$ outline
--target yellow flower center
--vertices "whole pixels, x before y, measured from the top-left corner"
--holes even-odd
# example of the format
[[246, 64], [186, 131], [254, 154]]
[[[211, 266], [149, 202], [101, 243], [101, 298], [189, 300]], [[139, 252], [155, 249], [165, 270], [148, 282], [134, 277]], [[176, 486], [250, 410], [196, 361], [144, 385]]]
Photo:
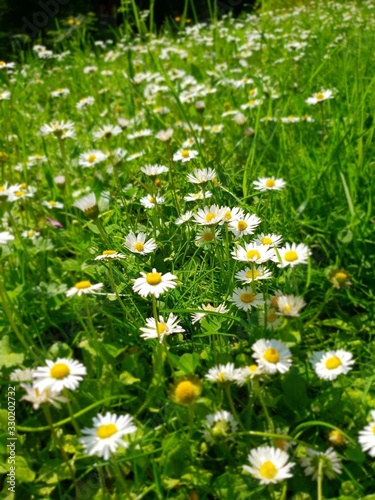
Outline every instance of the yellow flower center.
[[267, 362], [274, 364], [278, 363], [279, 359], [279, 352], [274, 348], [269, 348], [264, 352], [263, 357]]
[[342, 445], [345, 443], [345, 439], [343, 435], [340, 431], [334, 430], [332, 430], [329, 434], [329, 440], [333, 443], [337, 445]]
[[133, 245], [133, 249], [137, 251], [142, 252], [144, 251], [144, 244], [141, 242], [137, 242]]
[[149, 197], [149, 202], [151, 203], [155, 203], [156, 201], [154, 197], [150, 196]]
[[49, 205], [53, 207], [54, 207], [56, 206], [56, 202], [52, 200], [48, 202]]
[[91, 154], [87, 157], [87, 161], [90, 163], [94, 163], [97, 157], [95, 154]]
[[268, 323], [272, 323], [276, 321], [278, 318], [278, 316], [273, 312], [269, 312], [267, 315], [267, 321]]
[[161, 274], [161, 273], [156, 272], [146, 273], [146, 281], [149, 285], [153, 285], [153, 286], [157, 285], [162, 281]]
[[217, 382], [218, 382], [222, 383], [226, 381], [225, 378], [225, 374], [224, 372], [220, 372], [217, 378]]
[[248, 250], [246, 254], [246, 258], [250, 260], [250, 259], [259, 260], [257, 259], [261, 258], [260, 252], [257, 250]]
[[325, 363], [325, 366], [328, 370], [332, 370], [337, 368], [342, 365], [342, 363], [340, 359], [336, 356], [333, 356], [328, 359], [327, 359]]
[[205, 218], [206, 222], [210, 222], [217, 216], [214, 213], [210, 212], [206, 214]]
[[276, 308], [278, 307], [278, 302], [279, 296], [275, 296], [271, 298], [271, 305]]
[[91, 287], [91, 282], [87, 280], [86, 280], [78, 282], [74, 285], [76, 289], [82, 290], [80, 289], [86, 289], [90, 287]]
[[226, 220], [230, 220], [232, 217], [231, 211], [227, 210], [229, 211], [226, 211], [224, 217]]
[[248, 225], [245, 221], [241, 220], [239, 221], [238, 222], [237, 227], [239, 231], [243, 231], [247, 229]]
[[343, 281], [347, 279], [348, 277], [348, 276], [345, 272], [341, 271], [340, 271], [335, 274], [335, 279], [340, 280], [338, 281]]
[[33, 237], [35, 234], [35, 232], [31, 230], [27, 232], [27, 236], [29, 237]]
[[273, 462], [269, 461], [265, 461], [261, 466], [259, 470], [259, 474], [264, 478], [269, 479], [273, 479], [276, 475], [278, 471]]
[[283, 307], [283, 312], [290, 312], [292, 308], [291, 305], [288, 304]]
[[182, 150], [181, 152], [181, 156], [184, 158], [189, 158], [190, 154], [189, 155], [189, 150]]
[[105, 424], [101, 426], [97, 429], [97, 436], [101, 439], [105, 439], [109, 438], [119, 431], [118, 430], [115, 424], [111, 423], [107, 424]]
[[372, 426], [372, 431], [375, 436], [375, 425]]
[[188, 404], [193, 402], [200, 396], [201, 390], [199, 386], [195, 384], [188, 380], [186, 380], [179, 383], [178, 384], [175, 389], [174, 394], [176, 402], [180, 404]]
[[273, 243], [271, 238], [267, 237], [263, 237], [265, 238], [262, 238], [261, 243], [264, 245], [271, 245]]
[[17, 191], [16, 193], [15, 191], [15, 196], [17, 197], [21, 197], [27, 193], [24, 191]]
[[207, 242], [210, 242], [214, 240], [214, 235], [211, 233], [204, 233], [202, 236], [203, 240]]
[[20, 188], [23, 190], [26, 189], [27, 185], [25, 183], [21, 183], [23, 184], [20, 184]]
[[244, 293], [240, 295], [240, 300], [245, 303], [250, 303], [254, 301], [255, 297], [256, 296], [252, 293]]
[[70, 374], [70, 370], [69, 366], [64, 363], [57, 363], [51, 368], [50, 373], [50, 377], [54, 378], [55, 379], [62, 379], [69, 375]]
[[270, 178], [271, 179], [267, 179], [265, 183], [266, 187], [271, 188], [273, 188], [275, 185], [275, 180]]
[[158, 334], [162, 334], [166, 332], [167, 328], [167, 325], [164, 323], [160, 323], [160, 321], [157, 325], [157, 332]]
[[290, 250], [285, 253], [284, 258], [287, 262], [292, 262], [298, 259], [298, 254], [294, 250]]
[[4, 192], [5, 191], [5, 187], [4, 186], [0, 186], [0, 192]]
[[117, 253], [115, 250], [106, 250], [102, 252], [102, 255], [106, 256], [109, 255], [113, 255]]
[[249, 371], [253, 373], [255, 373], [257, 371], [258, 367], [256, 364], [255, 364], [248, 366]]
[[315, 96], [315, 97], [317, 100], [321, 100], [325, 98], [323, 97], [325, 97], [323, 93], [319, 92], [321, 93], [317, 93]]
[[246, 273], [246, 278], [249, 279], [255, 279], [260, 276], [260, 272], [256, 270], [248, 270]]

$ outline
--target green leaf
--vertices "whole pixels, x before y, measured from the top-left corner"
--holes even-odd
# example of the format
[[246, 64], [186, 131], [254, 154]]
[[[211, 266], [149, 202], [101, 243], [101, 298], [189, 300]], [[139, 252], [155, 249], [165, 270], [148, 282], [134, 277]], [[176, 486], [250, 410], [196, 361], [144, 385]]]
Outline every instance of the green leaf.
[[360, 444], [355, 444], [357, 445], [350, 445], [347, 447], [346, 454], [346, 458], [351, 461], [354, 462], [358, 463], [362, 463], [366, 460], [366, 456], [361, 449]]
[[125, 385], [131, 385], [135, 383], [140, 382], [140, 379], [135, 377], [130, 373], [126, 371], [125, 371], [120, 374], [119, 381]]
[[9, 346], [9, 337], [5, 335], [0, 341], [0, 368], [16, 366], [22, 364], [24, 358], [24, 354], [18, 353], [14, 353]]
[[304, 379], [302, 378], [297, 369], [291, 369], [286, 375], [282, 381], [283, 395], [283, 399], [285, 403], [290, 409], [298, 412], [304, 409], [308, 405], [308, 400], [306, 386]]
[[16, 461], [15, 465], [16, 469], [16, 478], [17, 482], [21, 483], [24, 482], [28, 483], [34, 481], [36, 475], [34, 471], [30, 469], [27, 462], [25, 458], [19, 455], [16, 456]]

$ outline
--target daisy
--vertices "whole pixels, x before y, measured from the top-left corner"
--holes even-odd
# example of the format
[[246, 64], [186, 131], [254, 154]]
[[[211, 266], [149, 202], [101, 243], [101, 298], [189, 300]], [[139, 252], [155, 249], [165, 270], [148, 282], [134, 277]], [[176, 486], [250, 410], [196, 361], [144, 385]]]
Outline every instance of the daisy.
[[8, 243], [10, 241], [12, 241], [16, 238], [8, 231], [2, 231], [4, 232], [0, 232], [0, 244], [4, 245]]
[[169, 169], [167, 167], [159, 165], [148, 165], [146, 166], [141, 168], [140, 170], [147, 175], [152, 177], [153, 176], [157, 176], [163, 173], [165, 173], [169, 171]]
[[11, 381], [24, 382], [30, 382], [33, 380], [33, 376], [34, 370], [29, 368], [22, 369], [18, 368], [16, 369], [10, 373], [9, 378]]
[[166, 322], [163, 317], [159, 315], [159, 321], [156, 327], [155, 318], [150, 318], [146, 319], [146, 327], [139, 328], [143, 332], [141, 336], [145, 340], [158, 338], [160, 343], [162, 343], [164, 339], [165, 335], [170, 335], [176, 333], [182, 333], [185, 331], [179, 324], [179, 319], [171, 313], [170, 314]]
[[247, 235], [253, 234], [255, 229], [261, 222], [260, 218], [252, 214], [246, 214], [240, 218], [236, 220], [229, 222], [229, 229], [236, 237], [236, 239]]
[[232, 414], [224, 410], [215, 412], [215, 414], [208, 414], [203, 424], [204, 428], [203, 434], [206, 440], [212, 444], [214, 444], [216, 439], [230, 439], [237, 430], [238, 429], [238, 425], [234, 418]]
[[60, 88], [53, 91], [51, 92], [51, 96], [56, 98], [61, 96], [65, 96], [69, 94], [70, 94], [70, 90], [66, 88]]
[[[202, 307], [201, 305], [203, 311], [207, 311], [225, 314], [228, 312], [228, 308], [223, 304], [218, 305], [220, 306], [214, 307], [210, 304], [202, 304]], [[208, 315], [207, 314], [206, 312], [200, 312], [198, 313], [193, 313], [192, 316], [192, 322], [193, 324], [201, 320]]]
[[292, 295], [279, 295], [277, 298], [277, 306], [279, 310], [279, 314], [284, 316], [295, 317], [299, 317], [299, 311], [307, 304], [301, 297]]
[[30, 186], [26, 186], [25, 184], [22, 184], [18, 186], [17, 185], [18, 189], [13, 189], [13, 187], [9, 189], [8, 194], [8, 201], [11, 202], [17, 201], [21, 199], [30, 198], [34, 197], [36, 190], [35, 188]]
[[206, 374], [205, 378], [211, 382], [226, 383], [234, 380], [235, 376], [235, 368], [233, 363], [228, 363], [225, 365], [218, 365], [210, 369]]
[[122, 131], [121, 127], [120, 127], [116, 125], [115, 126], [111, 125], [106, 125], [102, 127], [93, 132], [93, 137], [96, 139], [101, 139], [105, 138], [106, 139], [110, 139], [111, 137], [119, 135]]
[[93, 219], [97, 219], [99, 215], [99, 209], [97, 204], [96, 197], [94, 193], [90, 193], [85, 196], [77, 200], [73, 203], [73, 206], [79, 209], [85, 213], [89, 218]]
[[318, 377], [322, 379], [331, 381], [336, 379], [339, 375], [348, 373], [352, 368], [354, 361], [351, 353], [341, 349], [335, 351], [319, 352], [314, 353], [310, 362]]
[[244, 212], [241, 208], [237, 207], [229, 208], [231, 207], [224, 207], [224, 216], [223, 221], [224, 223], [228, 223], [242, 219], [245, 215], [244, 216]]
[[85, 366], [77, 361], [64, 358], [58, 358], [55, 362], [50, 360], [46, 360], [46, 366], [41, 367], [37, 367], [33, 374], [34, 382], [34, 387], [40, 391], [48, 389], [56, 393], [60, 392], [65, 388], [72, 390], [75, 390], [87, 372]]
[[216, 205], [212, 205], [209, 207], [204, 207], [203, 209], [199, 209], [197, 213], [193, 215], [194, 219], [197, 224], [206, 226], [210, 226], [218, 224], [223, 221], [224, 213], [224, 207], [220, 207]]
[[170, 397], [173, 402], [177, 404], [184, 405], [191, 405], [195, 403], [200, 396], [203, 389], [201, 380], [197, 376], [191, 375], [183, 379], [179, 379], [171, 386], [170, 393]]
[[247, 243], [243, 247], [237, 244], [233, 252], [231, 253], [234, 259], [237, 260], [252, 263], [261, 264], [269, 260], [272, 260], [274, 256], [274, 250], [262, 245], [258, 245], [255, 243]]
[[154, 196], [156, 197], [149, 195], [143, 197], [139, 200], [142, 205], [146, 208], [151, 209], [155, 207], [156, 205], [160, 205], [164, 203], [165, 199], [165, 197], [161, 196]]
[[55, 209], [60, 209], [64, 208], [64, 207], [63, 203], [54, 201], [55, 200], [50, 200], [52, 201], [44, 201], [43, 200], [42, 205], [45, 206], [50, 209], [57, 208]]
[[152, 130], [148, 129], [143, 129], [145, 130], [140, 130], [136, 131], [132, 134], [128, 134], [126, 139], [130, 140], [140, 138], [147, 137], [152, 135]]
[[276, 310], [272, 308], [269, 308], [266, 315], [264, 312], [260, 312], [259, 315], [259, 321], [260, 325], [265, 326], [266, 328], [271, 330], [276, 329], [280, 327], [283, 321], [279, 314], [277, 314]]
[[169, 128], [169, 129], [160, 131], [154, 136], [158, 139], [163, 142], [170, 142], [172, 138], [174, 132], [173, 129]]
[[1, 92], [0, 90], [0, 101], [3, 100], [10, 100], [11, 94], [9, 91], [3, 91]]
[[136, 253], [141, 255], [145, 255], [153, 252], [157, 248], [157, 244], [156, 244], [154, 239], [152, 238], [146, 241], [146, 233], [141, 232], [136, 235], [131, 231], [126, 237], [124, 244], [125, 247], [133, 253]]
[[104, 261], [124, 259], [127, 257], [124, 255], [114, 250], [104, 250], [101, 255], [97, 256], [94, 260], [106, 260]]
[[62, 139], [72, 138], [75, 137], [75, 133], [74, 124], [70, 121], [66, 122], [62, 121], [58, 122], [59, 121], [55, 121], [48, 124], [43, 125], [40, 129], [40, 135], [45, 136], [52, 134], [57, 138]]
[[333, 93], [330, 89], [325, 91], [321, 91], [306, 99], [306, 103], [314, 105], [329, 99], [333, 99]]
[[73, 296], [77, 294], [79, 298], [82, 294], [86, 294], [95, 293], [95, 291], [100, 289], [103, 287], [103, 283], [93, 284], [92, 285], [90, 281], [86, 280], [78, 282], [74, 285], [74, 286], [66, 292], [66, 296], [69, 297]]
[[31, 384], [21, 384], [20, 387], [26, 391], [26, 394], [19, 399], [24, 400], [29, 402], [33, 404], [34, 410], [38, 410], [41, 404], [47, 403], [51, 404], [56, 408], [60, 409], [61, 405], [57, 402], [65, 403], [69, 400], [65, 397], [60, 395], [60, 391], [53, 391], [47, 388], [41, 391]]
[[206, 192], [190, 193], [188, 195], [184, 196], [184, 200], [187, 201], [193, 201], [200, 200], [212, 197], [212, 193], [209, 191], [204, 191]]
[[195, 237], [195, 242], [198, 246], [212, 243], [216, 241], [221, 239], [221, 236], [218, 230], [210, 227], [204, 227], [200, 229], [199, 229]]
[[79, 165], [85, 168], [93, 166], [97, 164], [106, 160], [108, 156], [106, 154], [99, 150], [92, 150], [88, 152], [81, 154], [78, 161]]
[[204, 168], [206, 169], [198, 169], [194, 170], [193, 174], [188, 174], [187, 178], [188, 182], [196, 184], [199, 184], [206, 183], [216, 178], [216, 172], [214, 169], [208, 168]]
[[255, 308], [260, 307], [264, 305], [263, 294], [257, 294], [253, 293], [251, 287], [246, 287], [244, 288], [235, 288], [232, 297], [230, 301], [234, 303], [238, 308], [246, 311], [250, 311], [253, 307]]
[[248, 459], [250, 463], [250, 466], [244, 465], [243, 469], [248, 472], [254, 477], [260, 481], [260, 484], [273, 484], [286, 479], [292, 477], [290, 470], [295, 464], [287, 461], [289, 460], [289, 456], [284, 450], [269, 446], [264, 446], [251, 450]]
[[197, 157], [199, 153], [195, 150], [186, 149], [182, 149], [178, 151], [173, 155], [173, 161], [180, 161], [184, 163], [196, 158]]
[[176, 226], [177, 225], [180, 225], [184, 223], [189, 221], [192, 217], [193, 216], [193, 212], [192, 211], [188, 211], [178, 217], [175, 221]]
[[359, 443], [363, 451], [369, 453], [370, 457], [375, 457], [375, 410], [371, 410], [371, 417], [372, 419], [370, 423], [362, 429], [359, 433]]
[[276, 179], [273, 177], [264, 177], [262, 178], [257, 179], [259, 180], [253, 182], [254, 186], [254, 189], [257, 190], [264, 192], [264, 191], [275, 190], [280, 190], [284, 188], [286, 184], [284, 180], [282, 179]]
[[343, 434], [343, 433], [338, 430], [333, 430], [329, 432], [328, 436], [328, 440], [334, 445], [338, 446], [342, 446], [346, 444], [348, 442]]
[[175, 288], [178, 284], [174, 281], [178, 277], [168, 272], [168, 273], [164, 274], [157, 272], [155, 268], [153, 268], [152, 272], [147, 273], [141, 272], [142, 277], [138, 278], [134, 280], [133, 291], [137, 293], [143, 297], [145, 297], [149, 294], [153, 295], [157, 298], [163, 293], [169, 289]]
[[273, 339], [261, 339], [252, 345], [252, 349], [254, 352], [254, 357], [266, 373], [273, 374], [277, 372], [284, 373], [288, 371], [292, 363], [291, 357], [291, 353], [284, 343]]
[[253, 364], [248, 366], [237, 369], [234, 376], [234, 379], [237, 385], [242, 386], [247, 382], [252, 379], [256, 377], [258, 377], [264, 374], [264, 370], [262, 366], [257, 364]]
[[342, 269], [332, 269], [329, 273], [328, 278], [331, 283], [333, 287], [338, 289], [348, 287], [352, 285], [352, 283], [350, 280], [349, 275], [345, 270], [341, 268]]
[[252, 268], [248, 267], [241, 271], [237, 272], [235, 276], [237, 280], [241, 281], [244, 283], [248, 284], [254, 281], [268, 279], [272, 277], [272, 272], [263, 266], [252, 267]]
[[79, 110], [81, 110], [93, 105], [95, 100], [94, 97], [88, 96], [90, 97], [83, 98], [76, 104], [76, 108]]
[[256, 238], [255, 243], [256, 243], [260, 245], [266, 245], [276, 247], [278, 247], [282, 240], [282, 236], [274, 234], [268, 234], [262, 233]]
[[324, 452], [319, 452], [309, 448], [306, 449], [307, 456], [301, 459], [301, 465], [304, 469], [305, 476], [312, 476], [312, 479], [317, 480], [318, 476], [319, 466], [319, 462], [322, 461], [323, 463], [322, 472], [327, 478], [331, 479], [335, 478], [335, 473], [341, 474], [342, 470], [342, 466], [341, 459], [334, 450], [330, 447]]
[[308, 247], [302, 243], [298, 244], [292, 243], [288, 243], [283, 247], [278, 249], [276, 256], [272, 260], [277, 263], [279, 268], [283, 268], [289, 265], [292, 267], [298, 264], [307, 264], [308, 260], [308, 257], [311, 253]]
[[93, 420], [93, 428], [84, 428], [82, 431], [84, 437], [79, 438], [79, 441], [88, 455], [96, 455], [108, 460], [111, 454], [116, 452], [118, 446], [127, 447], [129, 446], [123, 439], [124, 435], [136, 432], [137, 428], [134, 424], [133, 418], [129, 414], [118, 416], [108, 412], [104, 415], [98, 414]]

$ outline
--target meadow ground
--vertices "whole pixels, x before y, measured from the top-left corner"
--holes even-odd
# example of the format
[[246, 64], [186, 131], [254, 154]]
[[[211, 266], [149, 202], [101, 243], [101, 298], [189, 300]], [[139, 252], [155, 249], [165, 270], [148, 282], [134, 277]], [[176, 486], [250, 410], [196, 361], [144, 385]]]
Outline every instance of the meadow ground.
[[126, 24], [109, 40], [92, 42], [84, 18], [69, 19], [53, 36], [52, 48], [35, 43], [32, 51], [0, 63], [1, 268], [0, 297], [2, 302], [0, 356], [2, 378], [0, 468], [3, 475], [2, 498], [101, 499], [295, 499], [374, 500], [375, 413], [374, 368], [374, 212], [375, 7], [369, 2], [319, 2], [288, 9], [263, 10], [234, 19], [229, 16], [207, 23], [187, 23], [183, 29], [170, 26], [158, 37], [146, 29], [151, 21], [145, 13], [125, 12]]

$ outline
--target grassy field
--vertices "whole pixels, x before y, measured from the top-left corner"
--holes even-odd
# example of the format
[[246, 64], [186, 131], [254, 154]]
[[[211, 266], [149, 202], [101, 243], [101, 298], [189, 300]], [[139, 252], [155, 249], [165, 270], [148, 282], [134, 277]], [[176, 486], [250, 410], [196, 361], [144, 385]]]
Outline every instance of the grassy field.
[[67, 19], [52, 36], [53, 44], [47, 48], [36, 41], [33, 50], [0, 63], [1, 168], [0, 291], [1, 303], [0, 369], [2, 373], [0, 471], [3, 475], [2, 498], [71, 499], [171, 499], [184, 500], [309, 499], [374, 500], [375, 413], [374, 274], [375, 243], [374, 214], [375, 8], [368, 2], [313, 2], [293, 8], [272, 10], [266, 3], [260, 11], [233, 19], [228, 15], [203, 25], [182, 17], [156, 37], [151, 16], [135, 10], [124, 10], [125, 25], [109, 40], [92, 42], [85, 18]]

